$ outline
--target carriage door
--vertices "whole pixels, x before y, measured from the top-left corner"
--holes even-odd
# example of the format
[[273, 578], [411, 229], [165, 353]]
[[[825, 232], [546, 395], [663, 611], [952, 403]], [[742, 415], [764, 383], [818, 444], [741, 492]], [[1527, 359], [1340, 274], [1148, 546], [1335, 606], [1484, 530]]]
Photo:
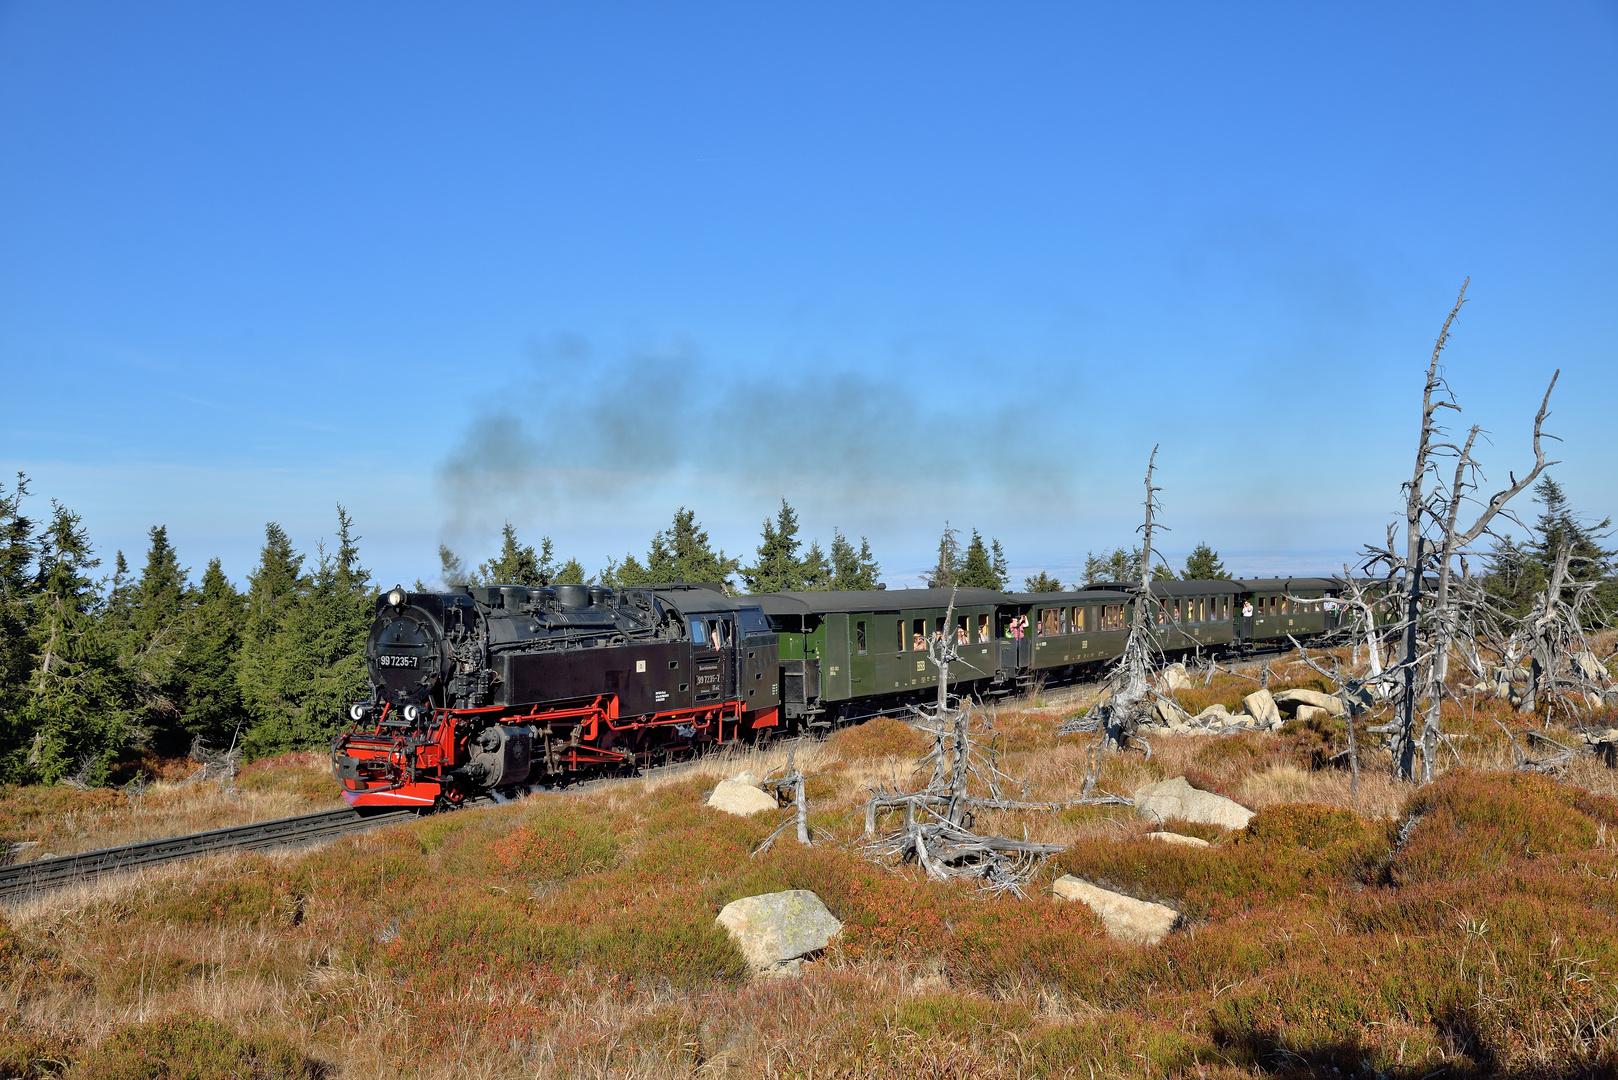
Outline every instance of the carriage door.
[[[692, 618], [694, 684], [695, 700], [698, 705], [728, 700], [734, 697], [734, 671], [735, 629], [733, 620], [730, 616], [713, 615], [702, 619]], [[696, 632], [699, 624], [703, 631], [699, 640]]]

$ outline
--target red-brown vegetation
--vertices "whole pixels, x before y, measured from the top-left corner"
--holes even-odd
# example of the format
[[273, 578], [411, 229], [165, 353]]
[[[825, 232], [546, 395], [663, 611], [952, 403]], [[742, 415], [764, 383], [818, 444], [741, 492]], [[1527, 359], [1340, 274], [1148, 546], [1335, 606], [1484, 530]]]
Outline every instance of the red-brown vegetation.
[[[1595, 1075], [1618, 1067], [1618, 854], [1611, 774], [1595, 765], [1569, 782], [1508, 772], [1509, 743], [1482, 711], [1455, 724], [1467, 762], [1424, 789], [1379, 785], [1372, 755], [1357, 801], [1329, 759], [1343, 745], [1340, 724], [1294, 725], [1281, 734], [1164, 739], [1149, 764], [1138, 754], [1108, 758], [1100, 786], [1119, 791], [1181, 773], [1260, 809], [1246, 831], [1171, 826], [1213, 841], [1207, 850], [1152, 842], [1127, 807], [985, 814], [979, 828], [1067, 843], [1022, 901], [871, 864], [857, 850], [863, 770], [915, 755], [925, 743], [898, 721], [877, 721], [798, 754], [822, 781], [810, 815], [817, 846], [780, 841], [763, 857], [749, 855], [779, 820], [730, 818], [702, 805], [715, 776], [743, 760], [419, 821], [298, 853], [221, 858], [172, 866], [19, 905], [0, 926], [0, 1076], [693, 1076], [1239, 1076], [1374, 1072], [1390, 1076]], [[817, 892], [846, 929], [800, 979], [755, 982], [714, 916], [730, 899], [797, 887]], [[1029, 776], [1031, 799], [1070, 795], [1084, 775], [1086, 743], [1051, 738], [1062, 710], [999, 710], [1009, 772]], [[1185, 922], [1159, 947], [1114, 943], [1086, 907], [1051, 900], [1048, 881], [1065, 872], [1179, 909]], [[0, 822], [103, 803], [103, 793], [14, 792], [0, 800]], [[786, 758], [774, 750], [744, 759], [761, 776]]]

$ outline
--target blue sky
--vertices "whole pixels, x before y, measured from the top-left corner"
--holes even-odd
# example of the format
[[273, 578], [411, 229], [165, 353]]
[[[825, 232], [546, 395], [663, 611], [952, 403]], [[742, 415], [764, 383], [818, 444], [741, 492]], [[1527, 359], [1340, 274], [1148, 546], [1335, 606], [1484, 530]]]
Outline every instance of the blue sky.
[[1618, 339], [1618, 5], [573, 5], [90, 4], [0, 1], [0, 465], [82, 513], [101, 549], [139, 553], [150, 525], [164, 523], [195, 570], [216, 553], [240, 580], [274, 519], [306, 550], [331, 533], [338, 501], [356, 516], [366, 561], [384, 583], [433, 575], [438, 542], [484, 557], [504, 520], [595, 567], [635, 550], [684, 502], [730, 552], [752, 551], [761, 519], [788, 497], [812, 536], [867, 535], [893, 584], [916, 583], [944, 520], [1000, 537], [1016, 571], [1073, 572], [1087, 551], [1127, 542], [1139, 517], [1140, 474], [1157, 443], [1171, 559], [1207, 539], [1240, 571], [1327, 571], [1383, 532], [1407, 476], [1426, 355], [1463, 278], [1473, 282], [1446, 359], [1464, 416], [1494, 433], [1484, 458], [1493, 481], [1527, 462], [1529, 420], [1553, 368], [1563, 369], [1549, 429], [1563, 437], [1556, 474], [1579, 506], [1601, 517], [1618, 509], [1610, 430]]

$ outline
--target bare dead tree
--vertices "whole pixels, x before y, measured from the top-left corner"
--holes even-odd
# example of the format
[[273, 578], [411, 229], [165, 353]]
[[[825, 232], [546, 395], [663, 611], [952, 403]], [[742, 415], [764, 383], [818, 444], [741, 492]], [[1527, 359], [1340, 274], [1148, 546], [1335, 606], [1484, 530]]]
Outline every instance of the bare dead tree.
[[[1478, 490], [1482, 471], [1473, 453], [1482, 428], [1474, 425], [1458, 446], [1437, 420], [1440, 409], [1460, 410], [1439, 363], [1454, 320], [1465, 303], [1466, 282], [1440, 331], [1429, 363], [1423, 397], [1422, 420], [1411, 480], [1403, 488], [1406, 497], [1404, 551], [1399, 553], [1391, 526], [1386, 548], [1368, 548], [1366, 566], [1385, 565], [1389, 590], [1401, 595], [1400, 656], [1390, 670], [1396, 715], [1390, 732], [1396, 778], [1416, 779], [1414, 759], [1418, 741], [1422, 751], [1421, 783], [1431, 780], [1441, 731], [1439, 723], [1457, 617], [1452, 578], [1454, 565], [1485, 535], [1513, 498], [1529, 487], [1550, 464], [1545, 457], [1542, 428], [1559, 371], [1553, 374], [1533, 424], [1534, 466], [1520, 479], [1512, 472], [1509, 484], [1482, 503], [1470, 525], [1460, 526], [1463, 504], [1477, 501], [1470, 493]], [[1445, 457], [1454, 458], [1453, 477], [1446, 483], [1437, 467]], [[1417, 710], [1421, 698], [1427, 699], [1424, 717]]]
[[777, 828], [750, 854], [755, 857], [768, 851], [778, 836], [788, 828], [796, 824], [798, 843], [811, 847], [813, 842], [807, 820], [806, 776], [795, 766], [795, 747], [789, 751], [783, 777], [771, 783], [767, 775], [763, 785], [773, 792], [778, 802], [789, 806], [791, 811]]
[[[995, 746], [974, 736], [972, 705], [965, 704], [930, 724], [919, 718], [916, 726], [934, 739], [932, 749], [916, 762], [913, 775], [927, 774], [927, 782], [915, 791], [873, 786], [865, 807], [865, 853], [872, 858], [918, 864], [932, 879], [974, 878], [986, 889], [1023, 895], [1021, 886], [1043, 858], [1061, 851], [1063, 846], [975, 833], [975, 816], [982, 811], [1056, 811], [1082, 803], [1129, 803], [1111, 796], [1060, 802], [1027, 801], [1027, 786], [999, 770]], [[880, 820], [896, 812], [903, 815], [898, 828], [879, 835]], [[1011, 796], [1012, 786], [1020, 787], [1023, 799]]]
[[239, 770], [242, 753], [233, 740], [231, 746], [225, 751], [212, 750], [199, 735], [193, 742], [189, 754], [190, 759], [199, 764], [200, 768], [185, 779], [187, 784], [204, 782], [213, 780], [227, 787], [233, 782]]
[[1151, 588], [1154, 531], [1168, 529], [1156, 520], [1162, 506], [1156, 495], [1163, 489], [1155, 484], [1155, 457], [1159, 447], [1154, 445], [1145, 478], [1144, 523], [1138, 530], [1143, 536], [1140, 564], [1140, 592], [1135, 601], [1130, 633], [1120, 657], [1114, 662], [1103, 698], [1087, 712], [1064, 723], [1058, 735], [1102, 732], [1104, 743], [1122, 748], [1132, 741], [1139, 742], [1150, 756], [1150, 747], [1135, 733], [1157, 705], [1177, 709], [1178, 705], [1157, 690], [1153, 677], [1160, 656], [1151, 626], [1162, 607], [1153, 598]]

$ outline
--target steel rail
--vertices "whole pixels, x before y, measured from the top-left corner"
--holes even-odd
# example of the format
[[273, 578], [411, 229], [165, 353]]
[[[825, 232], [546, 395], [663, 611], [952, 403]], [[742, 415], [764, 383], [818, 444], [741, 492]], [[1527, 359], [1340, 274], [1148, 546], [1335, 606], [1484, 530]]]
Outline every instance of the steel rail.
[[417, 811], [405, 809], [366, 814], [347, 808], [286, 818], [68, 855], [0, 867], [0, 900], [7, 900], [26, 893], [54, 889], [108, 873], [229, 851], [268, 850], [317, 842], [417, 818]]

